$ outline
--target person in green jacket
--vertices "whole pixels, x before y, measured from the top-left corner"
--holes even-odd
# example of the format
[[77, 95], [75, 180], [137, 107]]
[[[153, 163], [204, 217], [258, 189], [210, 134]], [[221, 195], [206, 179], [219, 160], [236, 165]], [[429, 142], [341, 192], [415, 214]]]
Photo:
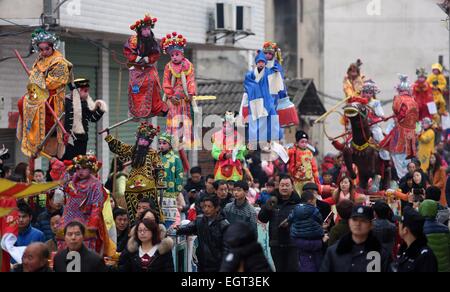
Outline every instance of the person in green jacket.
[[175, 154], [173, 150], [173, 137], [167, 133], [162, 133], [159, 138], [159, 147], [161, 159], [165, 170], [164, 178], [167, 184], [167, 189], [164, 191], [162, 205], [162, 210], [165, 220], [165, 227], [168, 228], [175, 222], [180, 210], [184, 207], [184, 200], [182, 194], [184, 172], [182, 162], [178, 155]]
[[427, 199], [422, 202], [419, 207], [419, 213], [425, 218], [424, 229], [424, 233], [426, 236], [428, 241], [428, 245], [436, 256], [438, 263], [438, 272], [450, 272], [450, 234], [448, 226], [442, 224], [436, 221], [436, 217], [438, 210], [438, 202], [431, 200]]

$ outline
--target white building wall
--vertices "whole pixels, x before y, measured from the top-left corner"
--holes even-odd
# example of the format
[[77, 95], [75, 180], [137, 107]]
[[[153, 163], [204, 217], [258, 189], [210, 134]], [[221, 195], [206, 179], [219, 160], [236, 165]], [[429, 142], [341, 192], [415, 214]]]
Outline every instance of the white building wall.
[[[325, 53], [324, 90], [326, 94], [343, 99], [342, 82], [349, 64], [360, 58], [364, 64], [362, 68], [363, 73], [377, 82], [382, 92], [378, 97], [382, 100], [392, 100], [395, 93], [394, 87], [398, 82], [397, 73], [404, 73], [409, 75], [412, 82], [416, 80], [415, 69], [424, 66], [430, 72], [431, 64], [438, 62], [438, 55], [443, 55], [445, 64], [448, 68], [449, 42], [449, 33], [443, 20], [447, 17], [436, 4], [442, 1], [428, 0], [366, 0], [362, 1], [346, 0], [325, 1]], [[344, 131], [337, 121], [339, 117], [333, 116], [328, 121], [328, 128], [330, 132], [338, 134]], [[326, 98], [326, 107], [331, 108], [336, 102]], [[331, 151], [335, 149], [327, 141], [325, 151]], [[386, 115], [391, 113], [391, 103], [385, 106]], [[375, 4], [372, 10], [367, 10], [369, 4]]]
[[159, 38], [172, 31], [176, 31], [186, 36], [188, 42], [202, 44], [206, 43], [206, 33], [209, 28], [209, 23], [208, 14], [215, 11], [215, 3], [220, 2], [231, 3], [235, 5], [252, 6], [252, 29], [256, 36], [249, 37], [237, 43], [236, 47], [256, 49], [260, 46], [264, 40], [264, 1], [260, 0], [227, 0], [223, 1], [207, 0], [191, 0], [187, 1], [179, 0], [150, 0], [142, 1], [134, 0], [130, 1], [114, 0], [72, 0], [61, 6], [60, 13], [60, 22], [61, 26], [127, 35], [131, 33], [129, 26], [137, 20], [142, 18], [146, 12], [150, 13], [152, 17], [158, 18], [155, 28], [155, 35]]

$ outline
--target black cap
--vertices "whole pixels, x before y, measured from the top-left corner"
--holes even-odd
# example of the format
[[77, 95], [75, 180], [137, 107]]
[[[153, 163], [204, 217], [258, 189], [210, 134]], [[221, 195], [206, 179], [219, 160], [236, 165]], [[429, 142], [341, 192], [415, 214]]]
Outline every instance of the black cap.
[[309, 137], [307, 133], [301, 130], [300, 130], [298, 131], [297, 131], [295, 136], [296, 138], [296, 140], [297, 142], [302, 139], [309, 139]]
[[[77, 78], [79, 79], [75, 79], [73, 83], [74, 84], [70, 83], [69, 82], [69, 86], [70, 90], [75, 90], [73, 89], [79, 88], [90, 87], [89, 84], [89, 80], [85, 78]], [[73, 86], [74, 85], [76, 86]]]
[[314, 183], [310, 182], [308, 183], [307, 183], [303, 186], [302, 191], [311, 190], [319, 191], [319, 189], [317, 185]]
[[417, 230], [421, 230], [423, 227], [425, 221], [424, 217], [421, 216], [420, 213], [411, 207], [410, 206], [406, 206], [403, 210], [403, 215], [400, 220], [403, 225], [404, 226], [410, 228], [408, 229]]
[[373, 220], [374, 218], [373, 210], [372, 207], [359, 205], [360, 206], [355, 206], [352, 211], [350, 218], [363, 218], [369, 221]]

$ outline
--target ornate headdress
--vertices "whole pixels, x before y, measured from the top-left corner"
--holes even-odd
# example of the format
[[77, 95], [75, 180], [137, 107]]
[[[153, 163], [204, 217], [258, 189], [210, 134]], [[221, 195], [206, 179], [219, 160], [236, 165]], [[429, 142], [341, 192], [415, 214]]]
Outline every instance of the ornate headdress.
[[142, 122], [137, 131], [136, 136], [138, 139], [141, 138], [151, 141], [155, 138], [154, 137], [158, 135], [160, 131], [160, 127], [159, 126], [156, 128], [150, 123], [146, 122]]
[[423, 77], [425, 77], [425, 79], [428, 75], [425, 69], [426, 68], [419, 68], [416, 70], [416, 74], [418, 78]]
[[151, 17], [151, 15], [147, 13], [144, 17], [145, 18], [137, 20], [134, 24], [133, 23], [130, 27], [131, 30], [138, 31], [142, 28], [145, 27], [150, 27], [153, 29], [157, 20], [157, 18], [155, 18]]
[[263, 45], [263, 51], [264, 53], [268, 53], [269, 52], [274, 54], [280, 64], [282, 64], [283, 60], [281, 54], [281, 50], [276, 43], [268, 41], [266, 41]]
[[380, 91], [377, 85], [373, 80], [369, 79], [364, 82], [362, 89], [363, 92], [370, 92], [374, 94], [375, 95], [379, 93], [380, 93]]
[[91, 170], [92, 172], [97, 173], [100, 169], [102, 166], [102, 162], [98, 161], [95, 155], [90, 153], [89, 153], [85, 155], [79, 155], [75, 157], [72, 161], [75, 168], [87, 168]]
[[54, 34], [45, 30], [45, 29], [41, 28], [37, 28], [31, 35], [32, 39], [31, 40], [32, 46], [35, 52], [36, 52], [40, 51], [39, 50], [38, 44], [46, 42], [46, 43], [50, 43], [52, 44], [54, 49], [57, 49], [59, 46], [59, 38]]
[[406, 91], [410, 93], [411, 91], [411, 85], [409, 81], [408, 76], [403, 74], [399, 74], [400, 83], [396, 86], [396, 88], [398, 92], [402, 92]]
[[161, 140], [165, 141], [172, 146], [173, 146], [173, 142], [174, 142], [173, 136], [166, 132], [164, 133], [159, 136], [159, 140]]
[[173, 50], [180, 50], [178, 51], [184, 52], [184, 48], [186, 47], [187, 42], [186, 38], [181, 35], [182, 34], [177, 34], [177, 32], [173, 32], [172, 34], [167, 34], [165, 38], [164, 36], [161, 40], [161, 47], [164, 53], [167, 54], [171, 52]]

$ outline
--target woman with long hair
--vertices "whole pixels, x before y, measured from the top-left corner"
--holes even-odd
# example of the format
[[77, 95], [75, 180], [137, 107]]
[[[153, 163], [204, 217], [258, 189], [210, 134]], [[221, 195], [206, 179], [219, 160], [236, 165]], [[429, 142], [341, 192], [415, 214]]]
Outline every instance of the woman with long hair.
[[172, 254], [173, 240], [170, 238], [161, 239], [159, 226], [156, 222], [149, 219], [142, 220], [138, 220], [135, 226], [132, 239], [128, 242], [127, 247], [121, 255], [119, 261], [118, 267], [112, 269], [122, 272], [174, 272], [174, 267]]
[[347, 176], [342, 176], [338, 182], [338, 188], [333, 192], [332, 196], [323, 201], [331, 205], [335, 205], [339, 203], [339, 201], [343, 199], [347, 199], [357, 204], [363, 204], [366, 200], [366, 196], [362, 194], [356, 192], [356, 188], [353, 183], [351, 179]]
[[445, 169], [442, 167], [441, 156], [437, 153], [433, 153], [430, 157], [430, 161], [429, 165], [428, 174], [429, 179], [433, 186], [438, 187], [441, 191], [440, 204], [443, 206], [447, 206], [447, 202], [445, 194], [445, 190], [446, 182], [447, 178]]

